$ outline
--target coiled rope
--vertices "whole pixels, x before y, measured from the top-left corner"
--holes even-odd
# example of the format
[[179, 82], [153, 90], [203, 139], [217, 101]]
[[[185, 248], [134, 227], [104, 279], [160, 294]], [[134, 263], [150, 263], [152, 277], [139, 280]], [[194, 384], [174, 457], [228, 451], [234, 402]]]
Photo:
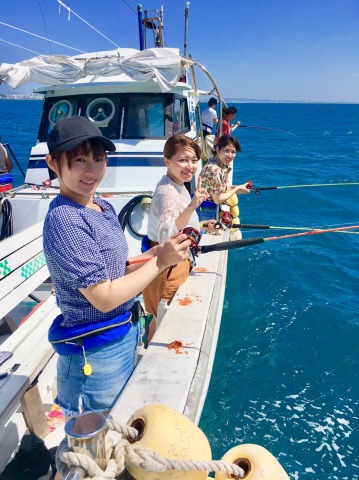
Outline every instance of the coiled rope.
[[135, 440], [138, 436], [138, 431], [134, 428], [127, 425], [122, 425], [115, 421], [108, 419], [107, 424], [108, 428], [122, 435], [122, 439], [115, 443], [106, 439], [106, 458], [100, 466], [90, 457], [82, 453], [76, 453], [68, 446], [66, 438], [61, 442], [57, 450], [56, 457], [57, 470], [63, 479], [67, 476], [71, 468], [81, 469], [84, 473], [83, 479], [88, 480], [108, 480], [115, 479], [124, 472], [126, 466], [131, 465], [142, 468], [148, 472], [162, 472], [168, 470], [191, 471], [220, 472], [227, 472], [232, 475], [243, 478], [245, 474], [244, 470], [235, 464], [228, 462], [217, 461], [213, 460], [209, 461], [202, 461], [170, 459], [163, 457], [157, 452], [137, 446], [132, 446], [127, 439]]

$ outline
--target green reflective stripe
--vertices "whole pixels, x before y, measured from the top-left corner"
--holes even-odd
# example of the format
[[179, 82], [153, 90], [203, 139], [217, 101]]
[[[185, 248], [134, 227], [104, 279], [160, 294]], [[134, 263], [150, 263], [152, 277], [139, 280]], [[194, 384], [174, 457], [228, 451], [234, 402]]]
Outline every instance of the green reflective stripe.
[[10, 267], [7, 259], [4, 259], [4, 260], [0, 262], [0, 279], [3, 278], [8, 275], [12, 271]]
[[42, 267], [46, 264], [45, 256], [43, 252], [40, 253], [40, 254], [35, 257], [30, 261], [26, 264], [21, 267], [21, 276], [25, 279], [29, 278], [31, 276]]

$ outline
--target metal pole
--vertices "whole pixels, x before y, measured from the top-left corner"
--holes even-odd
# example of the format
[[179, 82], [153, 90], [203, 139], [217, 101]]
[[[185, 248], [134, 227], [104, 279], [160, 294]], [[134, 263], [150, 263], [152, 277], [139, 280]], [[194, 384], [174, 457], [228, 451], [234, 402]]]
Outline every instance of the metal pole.
[[143, 19], [142, 4], [138, 4], [137, 6], [138, 20], [139, 38], [140, 48], [141, 51], [144, 50], [144, 29], [142, 21]]
[[161, 26], [160, 24], [161, 30], [161, 46], [163, 49], [164, 45], [164, 10], [163, 5], [161, 5], [160, 14], [160, 20]]
[[187, 38], [188, 22], [189, 10], [190, 2], [186, 2], [185, 15], [185, 20], [184, 39], [184, 56], [187, 56]]

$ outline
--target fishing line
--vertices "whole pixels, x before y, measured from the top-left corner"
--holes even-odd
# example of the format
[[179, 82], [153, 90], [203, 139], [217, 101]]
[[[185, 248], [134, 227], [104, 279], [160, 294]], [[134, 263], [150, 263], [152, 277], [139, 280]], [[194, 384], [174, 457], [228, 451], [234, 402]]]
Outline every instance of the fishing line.
[[240, 124], [239, 127], [240, 128], [259, 129], [272, 130], [286, 133], [293, 136], [297, 136], [297, 135], [291, 132], [286, 130], [273, 127], [257, 126], [248, 125], [244, 125]]

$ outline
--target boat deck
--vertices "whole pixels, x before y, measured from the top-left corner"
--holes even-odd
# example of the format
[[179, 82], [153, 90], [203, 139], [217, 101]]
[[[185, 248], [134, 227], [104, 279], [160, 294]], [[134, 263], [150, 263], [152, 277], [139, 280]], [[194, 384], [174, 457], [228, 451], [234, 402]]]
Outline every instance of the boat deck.
[[[135, 410], [147, 404], [156, 403], [163, 403], [182, 413], [198, 424], [207, 391], [213, 364], [222, 312], [226, 275], [227, 251], [200, 255], [197, 259], [197, 263], [186, 282], [177, 291], [150, 344], [121, 396], [112, 410], [111, 414], [117, 421], [127, 423]], [[201, 245], [223, 241], [223, 235], [203, 235]], [[172, 342], [179, 342], [171, 347]]]

